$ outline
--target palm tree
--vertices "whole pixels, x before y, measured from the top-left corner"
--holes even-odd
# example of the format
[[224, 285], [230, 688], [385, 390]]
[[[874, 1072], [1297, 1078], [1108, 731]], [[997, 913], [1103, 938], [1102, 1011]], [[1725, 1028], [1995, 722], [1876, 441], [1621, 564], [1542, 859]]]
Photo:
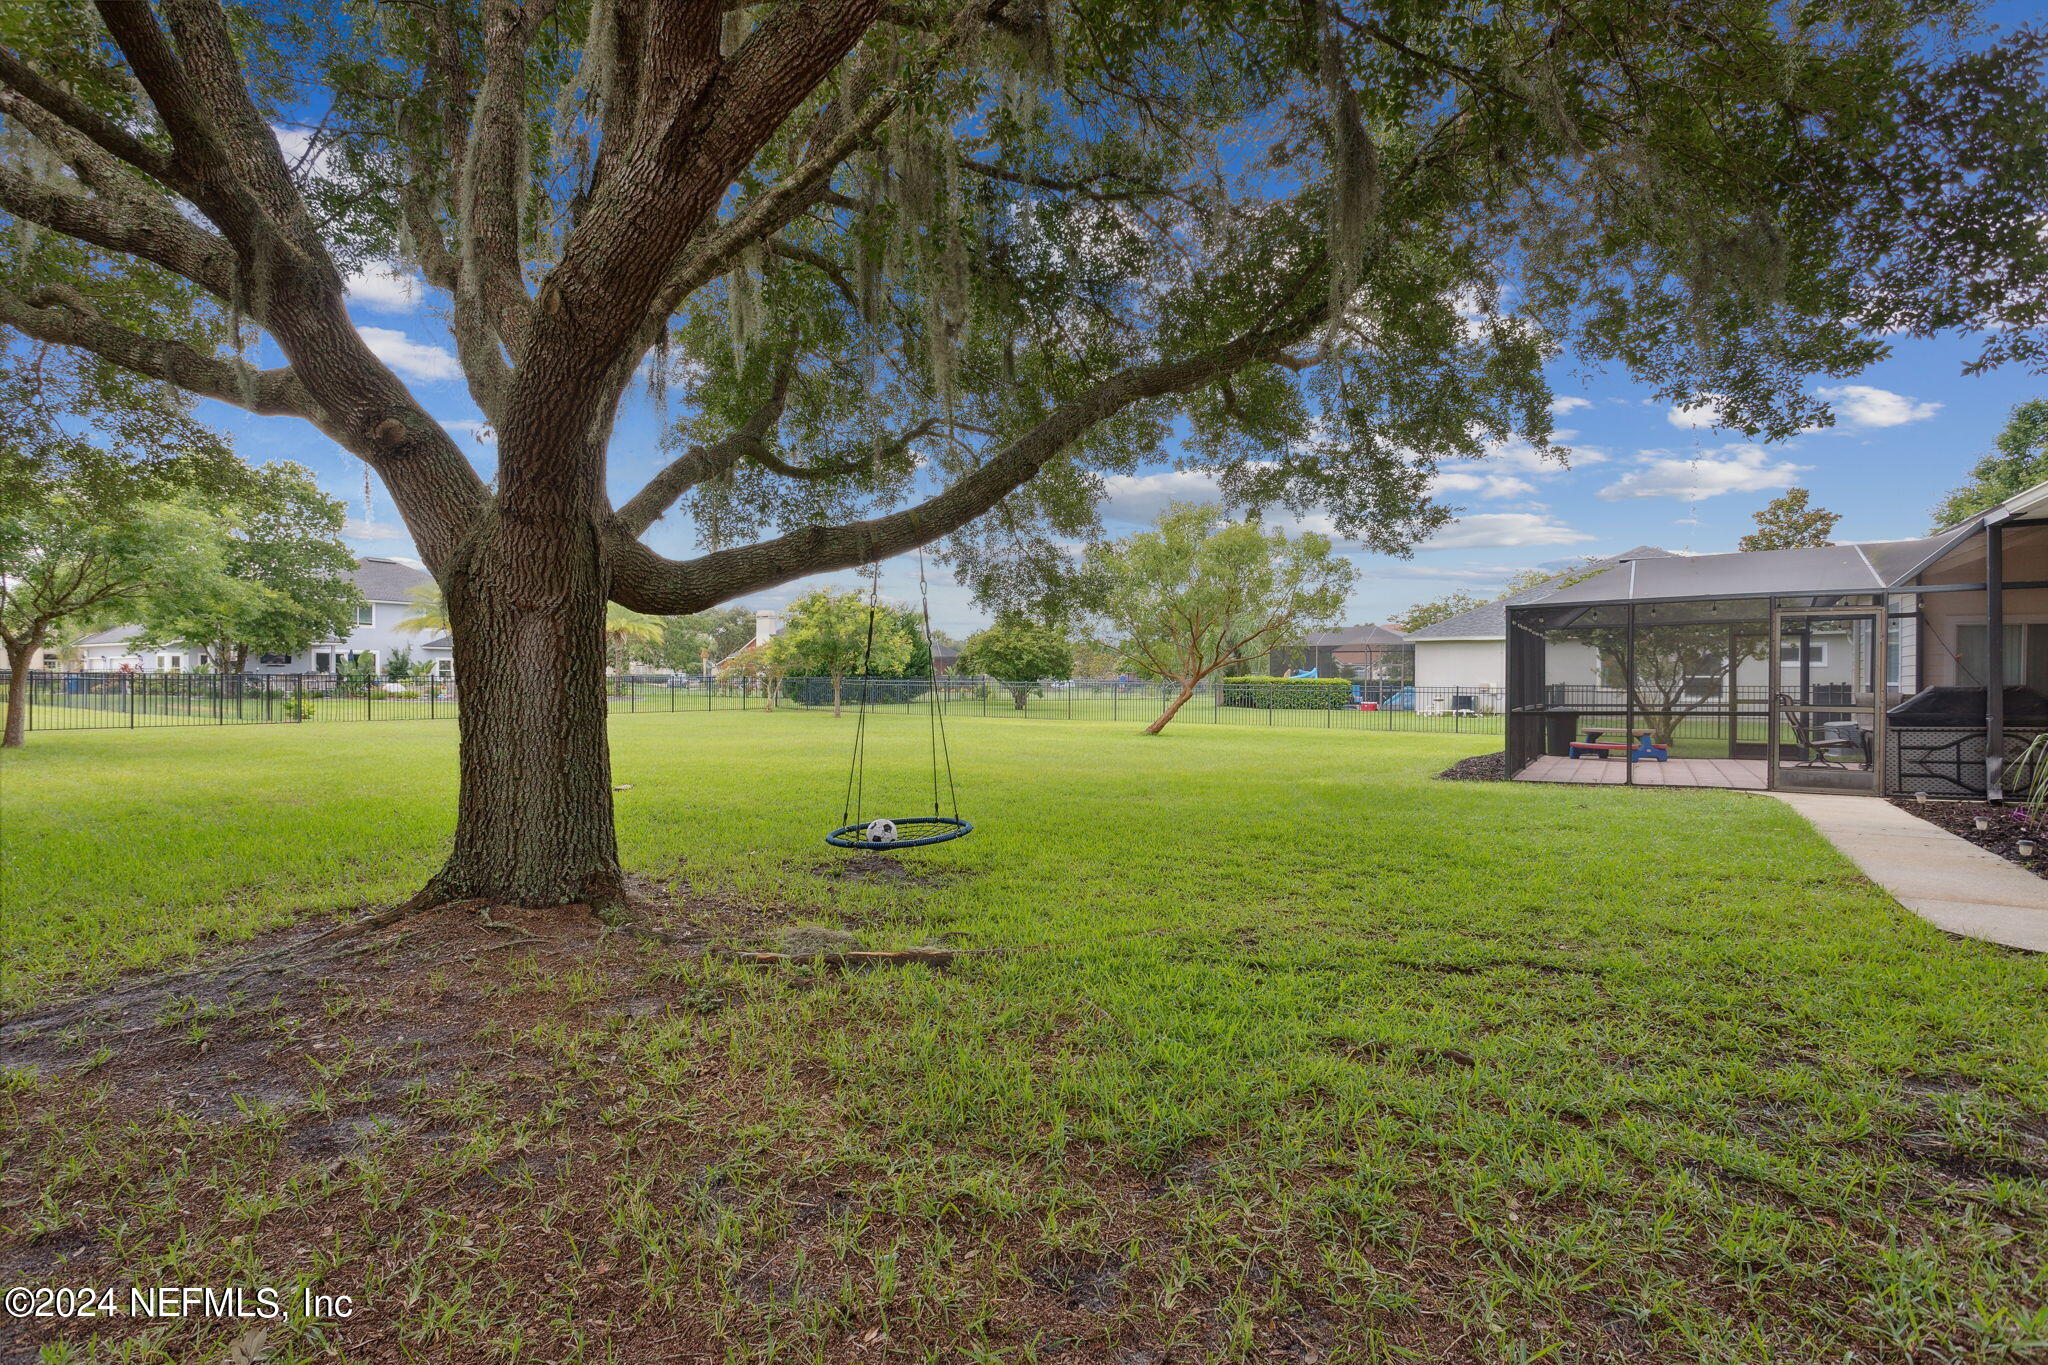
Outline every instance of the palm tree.
[[617, 604], [608, 604], [605, 634], [613, 655], [613, 668], [619, 675], [629, 671], [632, 646], [662, 643], [664, 636], [664, 624], [661, 618], [632, 611]]
[[410, 589], [408, 596], [412, 604], [408, 614], [396, 624], [395, 629], [418, 633], [446, 634], [451, 629], [445, 602], [439, 584], [431, 581]]

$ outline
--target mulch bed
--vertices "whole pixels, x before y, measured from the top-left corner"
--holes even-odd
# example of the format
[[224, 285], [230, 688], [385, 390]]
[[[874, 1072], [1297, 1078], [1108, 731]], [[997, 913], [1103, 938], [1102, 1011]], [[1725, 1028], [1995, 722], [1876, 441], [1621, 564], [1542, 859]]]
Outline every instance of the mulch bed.
[[[1908, 798], [1891, 798], [1892, 804], [2044, 878], [2048, 878], [2048, 822], [2033, 821], [2020, 807], [1979, 802], [1935, 801], [1920, 803]], [[2022, 858], [2017, 845], [2022, 837], [2033, 838], [2038, 844], [2033, 858]], [[1980, 832], [1974, 822], [1980, 817], [1988, 819], [1989, 829]]]
[[1506, 781], [1507, 777], [1505, 750], [1462, 759], [1437, 775], [1439, 780], [1466, 781]]

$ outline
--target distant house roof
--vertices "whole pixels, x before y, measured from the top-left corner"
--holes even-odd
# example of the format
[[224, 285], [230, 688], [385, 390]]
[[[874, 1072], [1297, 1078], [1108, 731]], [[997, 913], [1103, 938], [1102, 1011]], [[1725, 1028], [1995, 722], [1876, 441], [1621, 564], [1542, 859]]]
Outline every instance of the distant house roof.
[[362, 557], [353, 575], [356, 586], [367, 600], [405, 604], [416, 587], [433, 582], [432, 576], [419, 569], [395, 559], [376, 557]]
[[1973, 521], [1935, 536], [1909, 540], [1844, 544], [1825, 547], [1725, 553], [1626, 564], [1560, 590], [1543, 600], [1548, 604], [1583, 605], [1658, 600], [1757, 597], [1784, 595], [1863, 593], [1883, 590], [1909, 581], [1946, 550], [1978, 529]]
[[1393, 646], [1403, 643], [1403, 637], [1398, 633], [1383, 626], [1368, 624], [1331, 631], [1313, 632], [1303, 636], [1299, 644], [1304, 647]]
[[[1584, 582], [1565, 588], [1540, 586], [1505, 596], [1410, 633], [1405, 637], [1411, 642], [1442, 640], [1505, 639], [1507, 632], [1507, 609], [1511, 606], [1524, 606], [1549, 600], [1583, 586]], [[1688, 562], [1688, 558], [1660, 548], [1646, 545], [1594, 560], [1589, 566], [1602, 570], [1585, 583], [1607, 579], [1619, 567], [1644, 561]]]
[[422, 650], [437, 651], [452, 651], [452, 637], [443, 635], [419, 646]]
[[79, 647], [127, 642], [140, 636], [143, 628], [138, 625], [122, 625], [99, 631], [82, 638], [79, 642]]
[[961, 651], [956, 647], [940, 643], [933, 643], [931, 647], [931, 656], [936, 661], [954, 661], [958, 659]]

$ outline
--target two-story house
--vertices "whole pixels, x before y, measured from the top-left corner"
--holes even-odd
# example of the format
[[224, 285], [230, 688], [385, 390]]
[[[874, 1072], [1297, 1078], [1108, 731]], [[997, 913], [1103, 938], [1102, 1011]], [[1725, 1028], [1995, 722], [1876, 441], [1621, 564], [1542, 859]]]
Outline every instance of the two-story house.
[[[353, 578], [365, 601], [357, 607], [355, 624], [346, 637], [315, 641], [304, 651], [290, 654], [270, 653], [250, 657], [245, 668], [251, 673], [276, 674], [333, 673], [366, 654], [381, 672], [397, 651], [406, 650], [415, 662], [429, 662], [441, 676], [452, 676], [452, 645], [444, 632], [421, 633], [399, 629], [399, 623], [415, 611], [412, 591], [433, 581], [425, 572], [392, 558], [361, 557]], [[117, 671], [125, 667], [145, 672], [175, 672], [213, 665], [203, 646], [180, 641], [147, 648], [140, 646], [141, 628], [127, 624], [88, 636], [77, 645], [78, 667], [88, 671]]]

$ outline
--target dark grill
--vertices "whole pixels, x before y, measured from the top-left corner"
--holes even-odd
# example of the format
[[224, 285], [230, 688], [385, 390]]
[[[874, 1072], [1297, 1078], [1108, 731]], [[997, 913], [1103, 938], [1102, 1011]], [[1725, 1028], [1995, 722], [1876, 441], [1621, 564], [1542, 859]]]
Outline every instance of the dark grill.
[[[1982, 687], [1938, 686], [1928, 688], [1887, 712], [1888, 723], [1893, 728], [1982, 728], [1986, 721], [1986, 689]], [[2004, 693], [2007, 724], [2015, 726], [2048, 726], [2048, 697], [2029, 686], [2006, 686]]]

